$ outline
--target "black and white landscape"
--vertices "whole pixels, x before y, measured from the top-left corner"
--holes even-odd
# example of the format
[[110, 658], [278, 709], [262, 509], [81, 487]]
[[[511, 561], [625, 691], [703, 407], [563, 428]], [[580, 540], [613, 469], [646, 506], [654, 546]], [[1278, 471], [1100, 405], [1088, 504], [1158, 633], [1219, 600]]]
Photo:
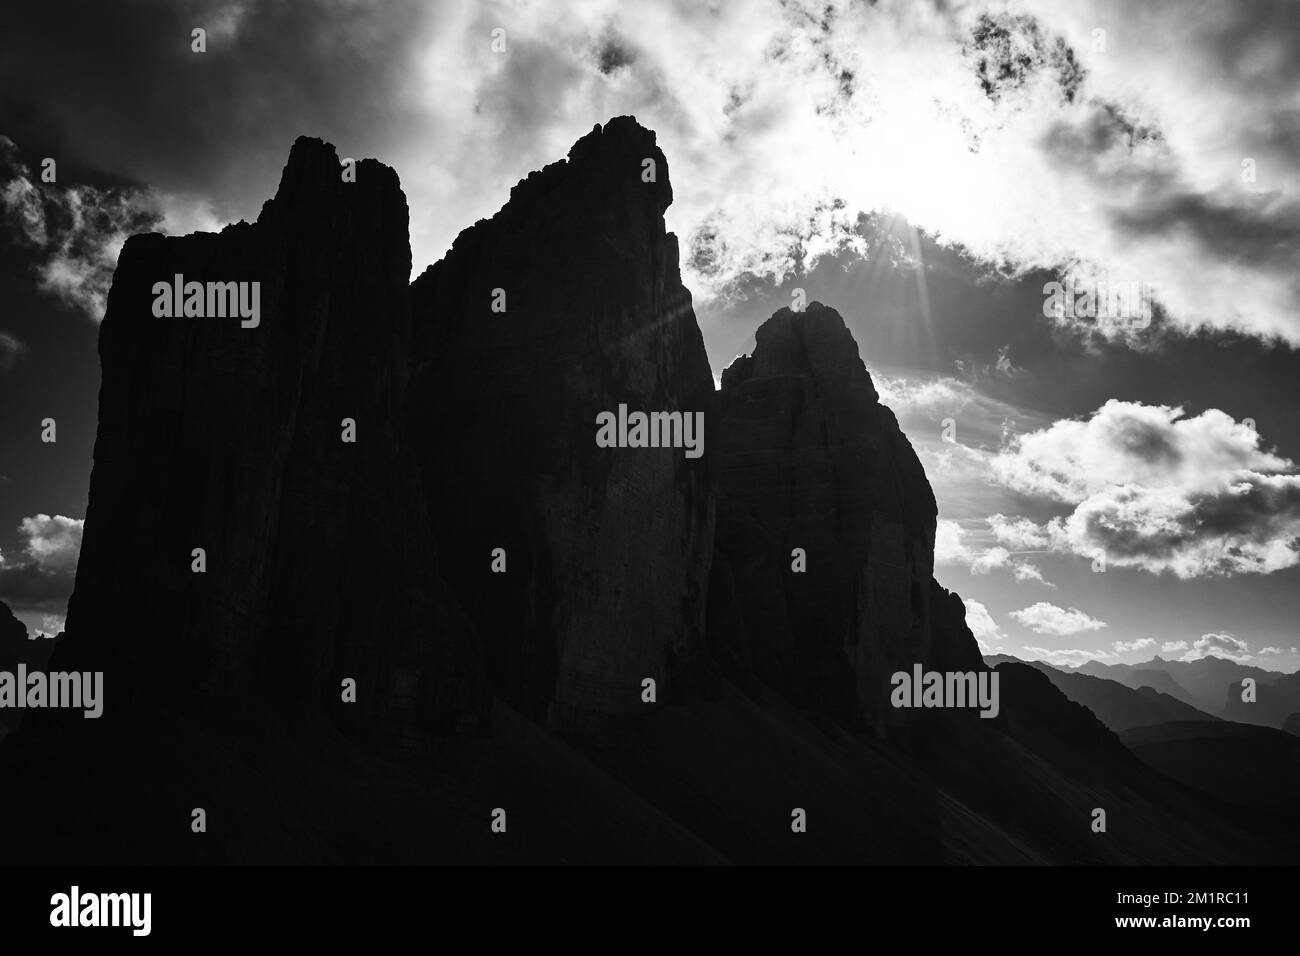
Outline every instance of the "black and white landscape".
[[1293, 865], [1300, 861], [1300, 271], [1300, 20], [1287, 2], [772, 3], [151, 2], [15, 5], [0, 39], [0, 799], [5, 863]]

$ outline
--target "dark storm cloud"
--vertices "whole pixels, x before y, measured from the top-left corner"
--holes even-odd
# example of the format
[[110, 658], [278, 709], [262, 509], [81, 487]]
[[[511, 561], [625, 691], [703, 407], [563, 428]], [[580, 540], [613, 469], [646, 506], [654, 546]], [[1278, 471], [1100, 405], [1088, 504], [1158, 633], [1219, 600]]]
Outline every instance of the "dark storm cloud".
[[[1283, 91], [1294, 91], [1296, 78], [1300, 76], [1300, 18], [1296, 14], [1296, 5], [1290, 0], [1234, 0], [1215, 9], [1216, 16], [1205, 23], [1204, 42], [1209, 59], [1225, 81], [1255, 89], [1260, 97]], [[1166, 5], [1185, 14], [1186, 5], [1168, 0]]]
[[[1229, 194], [1210, 194], [1190, 188], [1157, 129], [1142, 125], [1113, 103], [1094, 102], [1083, 117], [1054, 124], [1043, 139], [1043, 149], [1061, 169], [1099, 183], [1112, 184], [1106, 214], [1121, 236], [1130, 241], [1185, 236], [1214, 258], [1255, 268], [1269, 265], [1290, 270], [1300, 252], [1300, 203], [1281, 199], [1270, 192], [1238, 189]], [[1268, 133], [1288, 139], [1300, 131], [1287, 131], [1294, 117]]]
[[[401, 119], [404, 106], [403, 84], [411, 82], [410, 56], [421, 27], [435, 10], [428, 3], [404, 0], [382, 3], [223, 2], [208, 0], [183, 4], [148, 0], [113, 2], [9, 4], [5, 12], [5, 39], [0, 42], [0, 111], [10, 128], [3, 130], [22, 145], [51, 150], [65, 167], [110, 171], [164, 191], [203, 195], [227, 202], [265, 193], [295, 136], [304, 132], [352, 141]], [[191, 30], [207, 29], [207, 53], [191, 52]]]
[[596, 51], [598, 69], [604, 74], [611, 74], [621, 68], [629, 66], [635, 61], [635, 53], [625, 39], [614, 33], [610, 33], [603, 38]]
[[1160, 196], [1150, 203], [1116, 211], [1113, 218], [1123, 232], [1133, 237], [1166, 235], [1176, 231], [1192, 237], [1205, 249], [1220, 258], [1256, 265], [1267, 263], [1294, 269], [1300, 250], [1300, 204], [1290, 203], [1279, 205], [1264, 198], [1248, 207], [1223, 205], [1201, 194], [1186, 192]]
[[12, 567], [0, 566], [0, 599], [17, 611], [64, 612], [73, 590], [75, 573], [43, 569], [33, 562], [25, 562]]
[[967, 51], [982, 89], [989, 99], [997, 101], [1009, 92], [1022, 89], [1034, 74], [1046, 69], [1054, 72], [1063, 98], [1068, 102], [1073, 100], [1087, 73], [1076, 59], [1074, 52], [1061, 36], [1048, 36], [1033, 16], [1002, 13], [980, 14], [972, 30]]

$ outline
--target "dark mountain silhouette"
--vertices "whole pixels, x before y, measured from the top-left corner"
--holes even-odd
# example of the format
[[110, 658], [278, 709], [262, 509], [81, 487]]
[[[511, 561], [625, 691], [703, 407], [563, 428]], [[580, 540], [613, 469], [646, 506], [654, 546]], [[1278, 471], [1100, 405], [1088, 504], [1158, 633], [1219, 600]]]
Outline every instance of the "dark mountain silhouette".
[[[0, 672], [16, 673], [17, 666], [22, 663], [30, 670], [39, 670], [44, 668], [61, 634], [53, 637], [40, 637], [35, 634], [29, 634], [26, 627], [14, 614], [8, 605], [0, 600]], [[19, 726], [25, 714], [24, 710], [1, 708], [0, 713], [0, 738]]]
[[1300, 741], [1295, 736], [1276, 729], [1222, 721], [1181, 721], [1167, 724], [1134, 728], [1121, 735], [1121, 739], [1139, 758], [1167, 775], [1232, 804], [1292, 817], [1300, 815]]
[[[834, 309], [781, 310], [758, 330], [755, 352], [729, 367], [716, 394], [663, 214], [672, 196], [667, 163], [650, 132], [621, 117], [581, 138], [565, 160], [523, 180], [499, 214], [463, 232], [446, 258], [410, 285], [405, 203], [394, 172], [369, 160], [345, 183], [332, 146], [301, 138], [258, 222], [182, 238], [135, 236], [124, 245], [101, 333], [100, 420], [82, 555], [65, 637], [50, 666], [104, 671], [104, 717], [38, 711], [0, 747], [0, 819], [22, 823], [5, 845], [12, 861], [152, 862], [1210, 863], [1295, 861], [1296, 836], [1228, 814], [1221, 803], [1144, 765], [1095, 716], [1026, 664], [984, 667], [958, 598], [932, 580], [936, 504], [925, 475]], [[154, 318], [152, 287], [179, 274], [193, 281], [260, 281], [261, 320]], [[975, 708], [892, 708], [891, 673], [918, 666], [1000, 680], [997, 717], [984, 720]], [[703, 457], [672, 447], [599, 447], [595, 420], [623, 405], [634, 411], [705, 413]], [[193, 809], [206, 810], [207, 832], [191, 832]], [[491, 831], [494, 809], [509, 814], [506, 833]], [[1105, 834], [1090, 828], [1096, 808], [1109, 815]], [[194, 573], [192, 549], [205, 549], [206, 571]], [[166, 627], [142, 627], [143, 606]]]
[[[890, 675], [918, 662], [941, 669], [980, 670], [978, 650], [964, 622], [963, 602], [938, 586], [932, 578], [936, 503], [920, 462], [889, 409], [882, 405], [853, 338], [837, 311], [813, 301], [802, 314], [781, 309], [757, 330], [754, 354], [737, 359], [722, 375], [718, 453], [720, 465], [717, 542], [711, 589], [710, 641], [732, 678], [743, 684], [756, 677], [806, 710], [828, 714], [851, 725], [901, 720], [900, 712], [889, 707]], [[801, 559], [806, 569], [792, 570]]]
[[1287, 723], [1300, 709], [1300, 672], [1287, 675], [1274, 675], [1271, 681], [1258, 680], [1255, 689], [1255, 700], [1249, 701], [1243, 700], [1244, 689], [1238, 679], [1228, 684], [1222, 713], [1224, 718], [1239, 722], [1283, 729], [1296, 734], [1295, 722]]
[[[343, 182], [334, 147], [303, 137], [292, 148], [276, 197], [265, 204], [257, 221], [181, 238], [135, 235], [122, 249], [100, 335], [100, 416], [83, 545], [59, 666], [106, 671], [113, 701], [100, 726], [156, 710], [219, 713], [230, 719], [260, 719], [265, 711], [292, 723], [341, 723], [395, 752], [418, 753], [433, 709], [464, 718], [485, 709], [473, 633], [441, 583], [416, 463], [400, 428], [412, 337], [407, 281], [410, 267], [406, 201], [393, 171], [372, 160], [359, 165], [356, 183]], [[155, 318], [153, 284], [178, 274], [197, 282], [260, 281], [261, 325], [249, 330], [233, 319]], [[162, 628], [141, 628], [138, 598], [147, 594]], [[341, 707], [340, 684], [347, 677], [357, 682], [356, 707]], [[137, 560], [120, 560], [125, 540], [138, 542]], [[356, 443], [343, 443], [344, 419], [356, 422]], [[203, 548], [206, 571], [193, 572], [195, 548]]]
[[[1221, 714], [1224, 704], [1224, 688], [1230, 683], [1240, 686], [1241, 678], [1252, 677], [1260, 684], [1274, 682], [1282, 674], [1214, 655], [1191, 661], [1166, 660], [1157, 655], [1149, 662], [1107, 665], [1092, 660], [1077, 669], [1081, 672], [1114, 680], [1131, 687], [1150, 686], [1157, 690], [1174, 696], [1200, 710], [1217, 716]], [[1169, 680], [1162, 679], [1158, 674], [1165, 674]]]
[[15, 646], [19, 646], [28, 639], [28, 633], [26, 627], [13, 613], [11, 608], [4, 602], [0, 600], [0, 638], [1, 646], [7, 649]]
[[1212, 721], [1217, 719], [1194, 708], [1176, 698], [1145, 685], [1135, 690], [1114, 680], [1061, 669], [1041, 661], [1021, 661], [1005, 655], [994, 655], [985, 659], [992, 664], [1011, 662], [1025, 663], [1044, 673], [1053, 684], [1072, 701], [1088, 708], [1110, 729], [1118, 733], [1136, 727], [1180, 721]]
[[1105, 664], [1095, 661], [1090, 661], [1076, 668], [1068, 667], [1057, 667], [1062, 673], [1078, 673], [1113, 681], [1135, 690], [1148, 687], [1181, 701], [1191, 707], [1197, 707], [1196, 698], [1167, 671], [1147, 665]]
[[[703, 614], [713, 534], [712, 442], [703, 434], [705, 455], [689, 459], [680, 447], [617, 451], [597, 447], [595, 422], [601, 412], [657, 410], [687, 414], [711, 412], [714, 388], [704, 343], [678, 270], [678, 240], [665, 230], [663, 215], [673, 198], [666, 160], [650, 131], [622, 117], [581, 137], [565, 159], [523, 179], [502, 211], [462, 232], [445, 258], [425, 271], [411, 287], [419, 359], [410, 395], [413, 435], [436, 535], [455, 561], [446, 562], [446, 574], [478, 628], [495, 690], [531, 717], [560, 730], [600, 736], [619, 718], [644, 713], [642, 681], [655, 679], [660, 700], [679, 700], [707, 672]], [[500, 548], [505, 572], [491, 573], [492, 552]], [[654, 163], [654, 182], [642, 181], [646, 161]]]

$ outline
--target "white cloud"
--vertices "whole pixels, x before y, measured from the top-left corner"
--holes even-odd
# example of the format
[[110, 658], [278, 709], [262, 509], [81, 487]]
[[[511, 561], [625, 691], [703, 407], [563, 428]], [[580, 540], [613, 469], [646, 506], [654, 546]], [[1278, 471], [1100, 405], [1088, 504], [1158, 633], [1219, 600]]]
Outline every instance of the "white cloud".
[[965, 531], [958, 522], [946, 519], [938, 519], [936, 530], [935, 565], [963, 565], [973, 574], [986, 574], [999, 569], [1009, 570], [1017, 581], [1032, 581], [1051, 587], [1056, 587], [1046, 580], [1036, 566], [1015, 558], [1008, 549], [996, 545], [980, 548], [967, 544]]
[[[69, 306], [81, 310], [94, 321], [102, 320], [109, 288], [121, 248], [130, 234], [158, 230], [170, 234], [219, 229], [219, 221], [205, 201], [161, 194], [145, 189], [99, 188], [95, 186], [44, 184], [19, 157], [16, 143], [0, 135], [0, 216], [17, 242], [36, 252], [37, 285]], [[5, 367], [5, 349], [0, 342], [0, 368]]]
[[19, 530], [27, 539], [25, 550], [37, 567], [44, 571], [67, 573], [74, 572], [78, 561], [85, 519], [75, 519], [60, 515], [38, 514], [21, 520]]
[[0, 598], [16, 610], [62, 615], [73, 587], [81, 544], [84, 521], [60, 515], [37, 514], [22, 519], [17, 531], [26, 539], [22, 555], [0, 555]]
[[1156, 573], [1168, 571], [1184, 579], [1214, 574], [1267, 573], [1300, 564], [1300, 477], [1291, 461], [1265, 448], [1256, 430], [1213, 408], [1188, 418], [1182, 408], [1110, 400], [1086, 420], [1060, 420], [1046, 428], [1012, 438], [992, 460], [992, 473], [1011, 490], [1071, 506], [1072, 511], [1043, 525], [996, 515], [989, 521], [1000, 541], [1049, 542], [1052, 549]]
[[[1017, 270], [1057, 267], [1143, 281], [1183, 324], [1227, 325], [1300, 338], [1300, 308], [1286, 251], [1294, 222], [1298, 177], [1292, 155], [1262, 145], [1260, 133], [1289, 127], [1281, 91], [1273, 104], [1248, 84], [1198, 85], [1204, 96], [1188, 96], [1184, 83], [1204, 65], [1206, 78], [1220, 76], [1214, 25], [1228, 23], [1263, 50], [1271, 40], [1267, 26], [1222, 0], [1192, 25], [1175, 3], [1143, 4], [1141, 9], [1101, 0], [1062, 10], [1058, 4], [1024, 2], [1040, 23], [1001, 19], [1030, 66], [982, 90], [972, 32], [982, 13], [1006, 9], [1002, 2], [938, 5], [889, 0], [867, 5], [846, 0], [693, 5], [592, 0], [567, 4], [561, 18], [549, 4], [498, 6], [477, 16], [455, 7], [439, 11], [437, 29], [423, 38], [428, 126], [458, 131], [444, 152], [420, 142], [419, 157], [442, 154], [412, 205], [417, 217], [416, 262], [431, 261], [463, 225], [492, 210], [479, 198], [500, 191], [522, 172], [550, 159], [596, 119], [627, 111], [658, 131], [678, 188], [669, 223], [682, 236], [687, 282], [702, 297], [744, 272], [780, 278], [828, 251], [847, 247], [875, 255], [854, 228], [859, 213], [890, 211], [991, 263]], [[1241, 187], [1239, 153], [1258, 144], [1268, 173], [1254, 190]], [[513, 54], [492, 60], [480, 38], [497, 21], [518, 41]], [[1262, 235], [1283, 234], [1275, 255], [1243, 254], [1254, 225]], [[1065, 89], [1055, 42], [1069, 41], [1081, 71]], [[602, 73], [597, 50], [614, 38], [627, 67]], [[1110, 48], [1094, 53], [1091, 31], [1099, 21], [1109, 26]], [[1132, 44], [1134, 36], [1178, 37], [1180, 43]]]
[[1036, 633], [1063, 636], [1087, 631], [1098, 630], [1107, 626], [1105, 622], [1098, 620], [1075, 608], [1064, 609], [1046, 602], [1038, 602], [1033, 605], [1010, 613], [1010, 616], [1020, 624]]
[[40, 628], [34, 633], [34, 637], [41, 638], [53, 638], [57, 637], [59, 633], [65, 630], [65, 616], [57, 614], [46, 614], [42, 616]]
[[938, 519], [936, 527], [934, 559], [936, 564], [950, 564], [961, 563], [967, 558], [968, 552], [963, 542], [963, 534], [961, 526], [955, 521], [944, 519]]
[[886, 375], [879, 372], [872, 372], [872, 379], [878, 393], [880, 403], [886, 405], [900, 418], [915, 416], [937, 421], [954, 416], [980, 398], [968, 385], [953, 377], [929, 377], [919, 378]]
[[1208, 633], [1193, 642], [1192, 646], [1180, 659], [1184, 661], [1193, 661], [1212, 656], [1216, 656], [1238, 661], [1245, 661], [1253, 658], [1246, 641], [1225, 633]]
[[1045, 549], [1049, 547], [1049, 536], [1043, 529], [1028, 518], [1018, 517], [1010, 517], [1000, 514], [995, 514], [986, 519], [996, 540], [1007, 547], [1018, 550]]
[[1081, 649], [1049, 649], [1027, 645], [1023, 648], [1029, 655], [1029, 660], [1040, 659], [1057, 666], [1066, 665], [1077, 666], [1092, 660], [1104, 660], [1113, 656], [1106, 651]]
[[1113, 650], [1117, 653], [1125, 653], [1141, 651], [1154, 647], [1157, 643], [1155, 639], [1149, 638], [1142, 638], [1127, 642], [1116, 641], [1112, 644]]
[[995, 642], [1004, 641], [1005, 637], [984, 604], [980, 602], [965, 598], [964, 602], [966, 610], [965, 617], [966, 622], [977, 642], [981, 654], [997, 653], [1001, 651], [1001, 646], [995, 646]]
[[1176, 653], [1182, 651], [1186, 651], [1189, 646], [1187, 641], [1169, 641], [1162, 644], [1161, 649], [1161, 653]]
[[1040, 570], [1034, 565], [1023, 562], [1016, 562], [1011, 565], [1014, 577], [1019, 581], [1033, 581], [1050, 588], [1055, 588], [1056, 586], [1044, 578]]

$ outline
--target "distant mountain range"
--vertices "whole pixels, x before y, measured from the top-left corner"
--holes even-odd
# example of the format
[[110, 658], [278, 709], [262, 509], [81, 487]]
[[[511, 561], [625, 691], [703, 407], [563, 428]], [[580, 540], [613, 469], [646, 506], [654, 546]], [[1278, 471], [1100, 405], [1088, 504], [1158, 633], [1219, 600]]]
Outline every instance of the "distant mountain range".
[[[1197, 720], [1209, 716], [1237, 722], [1290, 730], [1293, 734], [1300, 721], [1291, 718], [1300, 713], [1300, 671], [1292, 675], [1270, 670], [1212, 655], [1193, 661], [1170, 661], [1157, 655], [1148, 662], [1111, 664], [1091, 661], [1076, 668], [1030, 662], [1059, 674], [1102, 678], [1136, 691], [1145, 688], [1185, 704], [1200, 716], [1184, 711], [1180, 717], [1170, 710], [1169, 720]], [[1102, 709], [1095, 711], [1114, 730], [1162, 722], [1152, 719], [1159, 711], [1138, 709], [1139, 704], [1112, 691], [1073, 681], [1069, 686], [1077, 689], [1071, 693], [1064, 684], [1057, 683], [1068, 696], [1091, 707], [1094, 702]], [[1255, 701], [1243, 701], [1243, 679], [1255, 680]]]
[[[1194, 707], [1178, 697], [1160, 691], [1149, 685], [1134, 686], [1110, 677], [1100, 677], [1051, 665], [1041, 661], [1024, 661], [1045, 674], [1049, 680], [1071, 700], [1087, 707], [1109, 728], [1118, 733], [1134, 728], [1179, 721], [1213, 721], [1217, 718]], [[995, 664], [1018, 659], [1006, 655], [986, 657], [987, 662]], [[1163, 672], [1153, 670], [1164, 686], [1171, 686], [1174, 680]]]
[[[1285, 820], [1300, 816], [1300, 713], [1292, 711], [1280, 719], [1286, 726], [1280, 730], [1271, 725], [1289, 707], [1295, 706], [1296, 675], [1283, 675], [1219, 659], [1174, 663], [1157, 657], [1153, 661], [1134, 665], [1088, 665], [1076, 669], [1057, 666], [1041, 661], [1021, 662], [1041, 672], [1072, 701], [1087, 708], [1118, 736], [1125, 747], [1153, 769], [1226, 803], [1267, 812]], [[1170, 666], [1198, 688], [1210, 688], [1212, 679], [1232, 676], [1222, 718], [1198, 710], [1182, 699], [1193, 696], [1164, 668]], [[1239, 680], [1242, 676], [1257, 677], [1262, 672], [1272, 680], [1258, 683], [1258, 701], [1242, 703]], [[986, 662], [999, 667], [1019, 661], [1007, 655], [986, 656]], [[1178, 691], [1179, 697], [1156, 690], [1148, 681]], [[1105, 671], [1105, 678], [1082, 672], [1088, 669]]]
[[1133, 664], [1107, 664], [1091, 661], [1077, 668], [1080, 672], [1119, 680], [1129, 686], [1137, 686], [1132, 681], [1150, 677], [1149, 671], [1161, 672], [1172, 678], [1174, 684], [1169, 686], [1149, 685], [1178, 697], [1196, 708], [1216, 715], [1225, 707], [1226, 691], [1230, 683], [1240, 686], [1240, 681], [1246, 677], [1254, 678], [1260, 686], [1278, 680], [1283, 674], [1218, 656], [1208, 656], [1192, 661], [1168, 660], [1156, 655], [1150, 661]]

